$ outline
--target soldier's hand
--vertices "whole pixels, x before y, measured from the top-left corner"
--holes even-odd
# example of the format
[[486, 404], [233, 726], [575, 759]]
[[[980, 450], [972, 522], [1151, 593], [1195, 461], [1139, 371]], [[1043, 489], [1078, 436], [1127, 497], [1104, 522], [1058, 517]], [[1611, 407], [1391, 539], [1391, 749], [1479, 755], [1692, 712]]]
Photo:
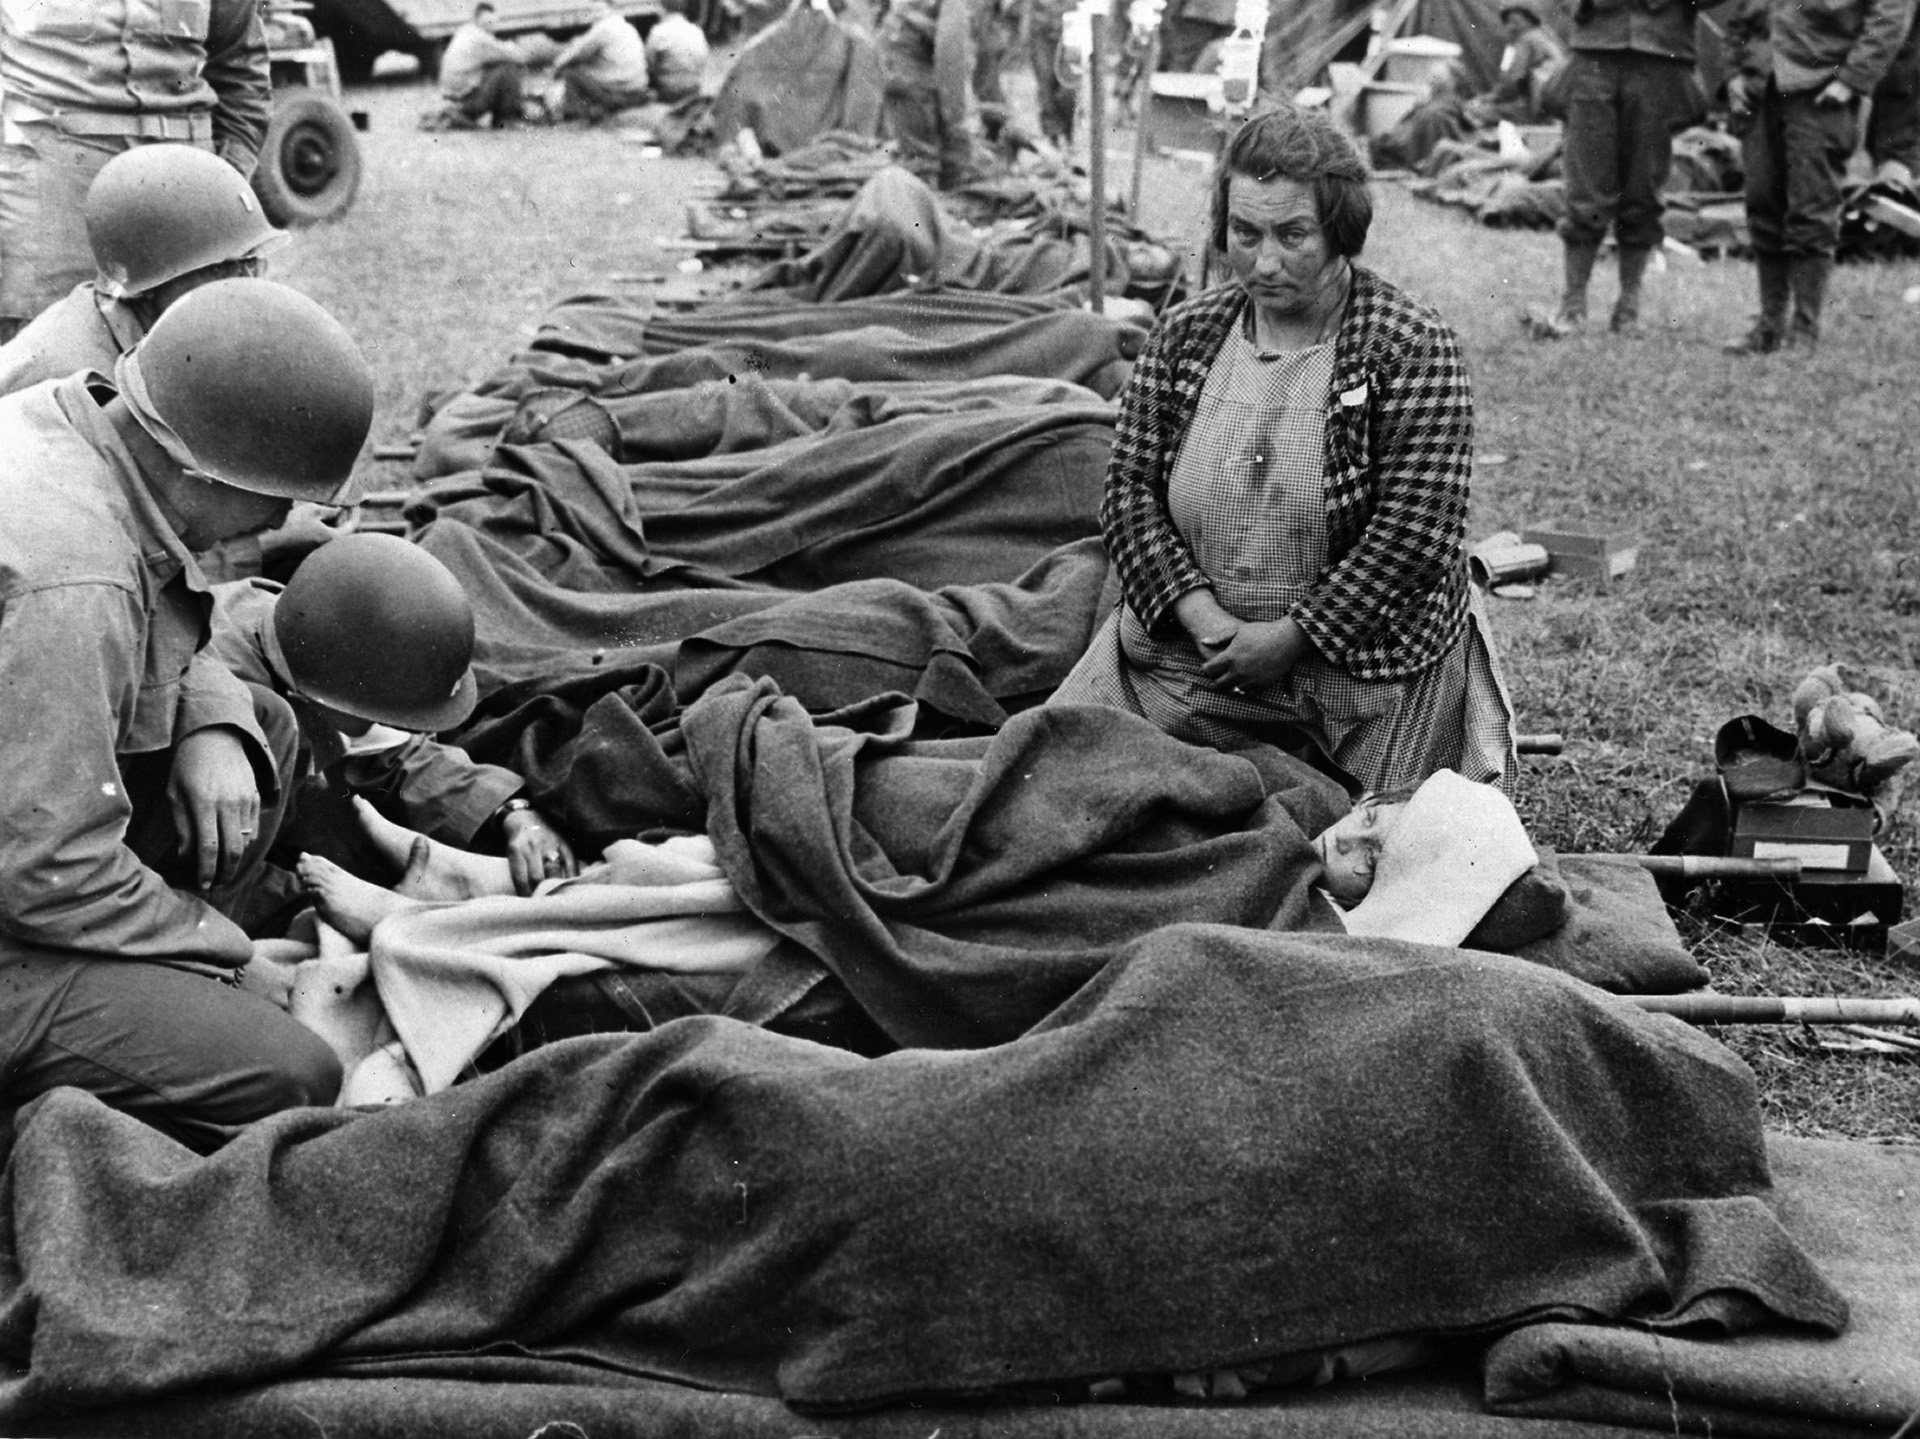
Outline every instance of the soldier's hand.
[[1855, 97], [1850, 87], [1840, 80], [1836, 79], [1829, 82], [1815, 95], [1815, 105], [1825, 107], [1838, 107], [1850, 104]]
[[505, 816], [502, 825], [510, 871], [516, 894], [530, 895], [542, 880], [572, 876], [578, 869], [575, 855], [565, 837], [537, 810], [521, 810]]
[[181, 847], [195, 857], [198, 888], [204, 889], [233, 880], [259, 829], [260, 799], [254, 772], [238, 733], [220, 725], [188, 734], [176, 747], [168, 797]]
[[1743, 117], [1751, 112], [1751, 97], [1749, 83], [1744, 76], [1736, 74], [1729, 77], [1726, 82], [1726, 90], [1729, 108], [1734, 117]]

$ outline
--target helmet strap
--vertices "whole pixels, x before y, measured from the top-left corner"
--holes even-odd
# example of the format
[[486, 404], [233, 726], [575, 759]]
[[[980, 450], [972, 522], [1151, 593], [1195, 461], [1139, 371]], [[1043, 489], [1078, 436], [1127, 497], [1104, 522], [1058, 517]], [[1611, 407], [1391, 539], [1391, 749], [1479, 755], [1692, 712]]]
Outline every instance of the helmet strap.
[[211, 479], [216, 477], [206, 474], [189, 448], [158, 413], [154, 407], [141, 370], [138, 347], [122, 354], [116, 362], [114, 377], [116, 387], [136, 423], [183, 471]]

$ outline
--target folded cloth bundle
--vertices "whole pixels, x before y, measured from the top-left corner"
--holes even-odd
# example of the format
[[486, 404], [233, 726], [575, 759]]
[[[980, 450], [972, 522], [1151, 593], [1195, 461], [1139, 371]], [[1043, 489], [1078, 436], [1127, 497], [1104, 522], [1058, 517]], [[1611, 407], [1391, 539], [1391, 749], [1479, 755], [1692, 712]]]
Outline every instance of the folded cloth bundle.
[[1511, 802], [1493, 786], [1468, 780], [1452, 770], [1439, 770], [1424, 781], [1408, 801], [1379, 853], [1372, 889], [1343, 919], [1350, 934], [1458, 947], [1514, 881], [1534, 867], [1539, 859]]

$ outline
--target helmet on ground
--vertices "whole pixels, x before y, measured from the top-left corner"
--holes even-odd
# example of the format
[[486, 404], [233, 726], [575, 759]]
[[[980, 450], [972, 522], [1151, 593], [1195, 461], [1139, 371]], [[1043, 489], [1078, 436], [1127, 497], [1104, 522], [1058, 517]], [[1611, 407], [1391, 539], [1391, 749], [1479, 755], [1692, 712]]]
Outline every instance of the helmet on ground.
[[133, 352], [147, 403], [190, 453], [197, 469], [209, 478], [256, 494], [333, 504], [345, 488], [372, 423], [375, 389], [371, 369], [345, 329], [317, 303], [285, 286], [261, 279], [230, 279], [197, 288], [167, 309]]
[[397, 535], [351, 533], [322, 545], [301, 562], [275, 604], [274, 633], [296, 690], [305, 698], [357, 717], [413, 731], [439, 731], [463, 722], [476, 704], [476, 686], [470, 667], [475, 628], [471, 605], [453, 573], [427, 552]]
[[181, 142], [139, 145], [112, 158], [94, 177], [83, 204], [86, 228], [97, 271], [97, 287], [114, 298], [128, 299], [200, 269], [255, 257], [286, 242], [289, 236], [268, 221], [249, 183], [231, 165], [207, 151]]

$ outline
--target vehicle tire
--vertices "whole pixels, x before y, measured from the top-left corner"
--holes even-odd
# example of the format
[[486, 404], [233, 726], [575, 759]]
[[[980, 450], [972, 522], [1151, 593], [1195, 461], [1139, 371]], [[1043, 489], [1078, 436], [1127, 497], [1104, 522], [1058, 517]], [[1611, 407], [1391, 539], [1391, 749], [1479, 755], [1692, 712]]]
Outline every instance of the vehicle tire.
[[354, 200], [361, 177], [362, 157], [350, 117], [329, 97], [315, 90], [293, 90], [277, 95], [252, 182], [265, 214], [278, 225], [299, 227], [328, 221], [344, 215]]

